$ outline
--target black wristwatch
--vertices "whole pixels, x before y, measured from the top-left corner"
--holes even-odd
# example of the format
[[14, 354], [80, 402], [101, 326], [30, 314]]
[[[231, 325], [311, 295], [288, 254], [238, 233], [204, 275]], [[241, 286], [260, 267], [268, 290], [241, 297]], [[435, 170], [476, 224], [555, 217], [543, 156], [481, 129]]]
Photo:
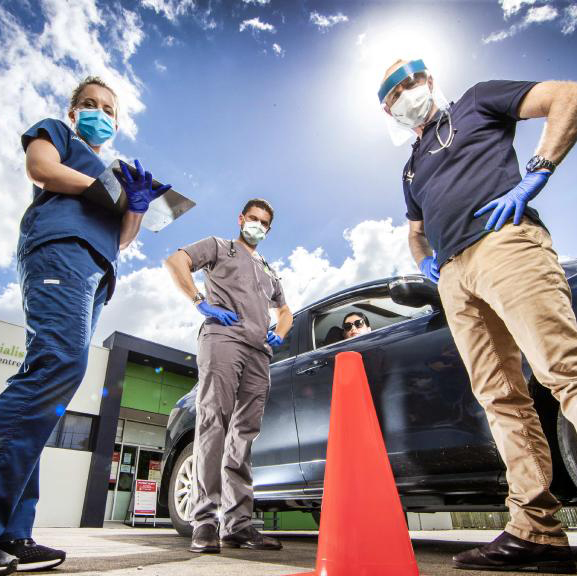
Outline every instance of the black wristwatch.
[[199, 303], [204, 300], [205, 300], [205, 296], [200, 292], [198, 292], [196, 296], [193, 299], [193, 304], [197, 305]]
[[547, 169], [552, 173], [556, 170], [556, 165], [551, 161], [539, 155], [534, 155], [528, 162], [526, 166], [527, 172], [535, 172], [542, 169]]

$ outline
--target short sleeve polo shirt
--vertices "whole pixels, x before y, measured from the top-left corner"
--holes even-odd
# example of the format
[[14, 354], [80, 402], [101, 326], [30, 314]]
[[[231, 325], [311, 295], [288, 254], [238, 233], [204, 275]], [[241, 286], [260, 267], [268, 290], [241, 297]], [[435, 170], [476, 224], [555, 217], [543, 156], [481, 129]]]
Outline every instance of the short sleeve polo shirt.
[[[42, 189], [33, 185], [33, 201], [26, 211], [21, 221], [18, 251], [19, 257], [24, 256], [40, 244], [60, 238], [77, 237], [86, 241], [116, 268], [116, 260], [118, 256], [121, 224], [121, 217], [91, 202], [80, 195], [68, 195]], [[48, 137], [60, 155], [61, 163], [88, 176], [95, 178], [104, 171], [105, 165], [97, 154], [62, 121], [53, 119], [46, 119], [39, 122], [26, 131], [21, 138], [24, 152], [32, 140], [41, 136]]]
[[[435, 127], [437, 118], [426, 126], [422, 137], [415, 142], [411, 158], [406, 164], [403, 175], [403, 183], [408, 220], [423, 221], [427, 239], [435, 251], [440, 267], [449, 258], [464, 250], [488, 233], [484, 228], [491, 212], [476, 218], [472, 215], [487, 203], [503, 195], [517, 185], [521, 179], [517, 157], [513, 146], [519, 106], [523, 98], [536, 82], [496, 80], [477, 84], [470, 89], [455, 103], [451, 103], [450, 112], [455, 137], [450, 147], [433, 154], [431, 152], [439, 148]], [[528, 206], [524, 214], [539, 224], [543, 225], [536, 210]], [[449, 126], [446, 118], [440, 126], [441, 141], [447, 139]]]
[[266, 336], [271, 321], [269, 308], [282, 308], [285, 304], [284, 293], [279, 279], [264, 260], [256, 251], [251, 254], [243, 245], [236, 241], [231, 245], [231, 241], [215, 237], [209, 237], [182, 248], [191, 258], [193, 271], [204, 270], [206, 299], [209, 304], [221, 307], [236, 313], [239, 319], [238, 323], [231, 326], [223, 326], [217, 320], [209, 318], [204, 323], [204, 334], [224, 334], [271, 355], [271, 348], [266, 342]]

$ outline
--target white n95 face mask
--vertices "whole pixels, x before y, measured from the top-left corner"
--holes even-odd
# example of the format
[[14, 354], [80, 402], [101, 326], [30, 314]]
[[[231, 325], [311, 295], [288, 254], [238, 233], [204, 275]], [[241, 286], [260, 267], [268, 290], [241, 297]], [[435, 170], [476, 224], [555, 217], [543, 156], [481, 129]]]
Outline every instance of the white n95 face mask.
[[245, 241], [252, 246], [255, 246], [261, 241], [265, 238], [267, 231], [263, 225], [258, 221], [245, 221], [241, 229], [242, 235]]
[[415, 128], [423, 124], [426, 120], [432, 108], [433, 102], [433, 96], [427, 83], [408, 90], [404, 90], [396, 101], [390, 108], [391, 113], [394, 119], [401, 125], [408, 128]]

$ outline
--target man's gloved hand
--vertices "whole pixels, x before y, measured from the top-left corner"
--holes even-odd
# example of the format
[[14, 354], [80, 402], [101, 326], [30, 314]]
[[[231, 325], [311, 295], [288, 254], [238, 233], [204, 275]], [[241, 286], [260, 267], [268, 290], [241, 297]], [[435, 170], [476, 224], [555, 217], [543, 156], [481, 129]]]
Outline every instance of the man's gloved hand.
[[419, 267], [423, 275], [435, 283], [438, 283], [440, 275], [437, 261], [436, 256], [427, 256], [420, 262]]
[[271, 347], [275, 348], [280, 346], [283, 342], [284, 341], [282, 337], [281, 337], [273, 331], [269, 330], [267, 334], [267, 342]]
[[551, 174], [551, 171], [541, 171], [537, 172], [528, 172], [519, 184], [503, 196], [488, 203], [473, 215], [477, 217], [493, 209], [493, 211], [484, 229], [489, 230], [493, 229], [498, 232], [514, 212], [513, 225], [519, 225], [528, 202], [537, 196], [546, 184]]
[[115, 176], [123, 188], [126, 194], [128, 203], [128, 210], [137, 213], [144, 213], [148, 210], [150, 202], [159, 197], [171, 188], [171, 185], [164, 185], [154, 189], [152, 187], [152, 176], [150, 172], [144, 170], [140, 163], [136, 158], [135, 165], [138, 172], [137, 178], [133, 177], [126, 165], [120, 161], [122, 175], [118, 174], [114, 171]]
[[199, 312], [208, 318], [215, 318], [221, 325], [230, 326], [238, 322], [238, 316], [233, 312], [216, 306], [212, 306], [203, 300], [196, 306]]

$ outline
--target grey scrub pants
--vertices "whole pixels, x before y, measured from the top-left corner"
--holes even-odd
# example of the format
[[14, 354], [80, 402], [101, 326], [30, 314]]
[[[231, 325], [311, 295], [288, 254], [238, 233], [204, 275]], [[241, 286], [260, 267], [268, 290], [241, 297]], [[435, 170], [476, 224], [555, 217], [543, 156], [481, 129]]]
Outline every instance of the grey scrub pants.
[[196, 528], [204, 524], [218, 525], [220, 508], [220, 537], [234, 533], [251, 525], [253, 509], [253, 495], [251, 461], [251, 451], [252, 443], [259, 433], [270, 384], [270, 357], [264, 352], [222, 334], [200, 333], [197, 358], [199, 378], [196, 402], [196, 425], [194, 445], [194, 480], [192, 526]]

